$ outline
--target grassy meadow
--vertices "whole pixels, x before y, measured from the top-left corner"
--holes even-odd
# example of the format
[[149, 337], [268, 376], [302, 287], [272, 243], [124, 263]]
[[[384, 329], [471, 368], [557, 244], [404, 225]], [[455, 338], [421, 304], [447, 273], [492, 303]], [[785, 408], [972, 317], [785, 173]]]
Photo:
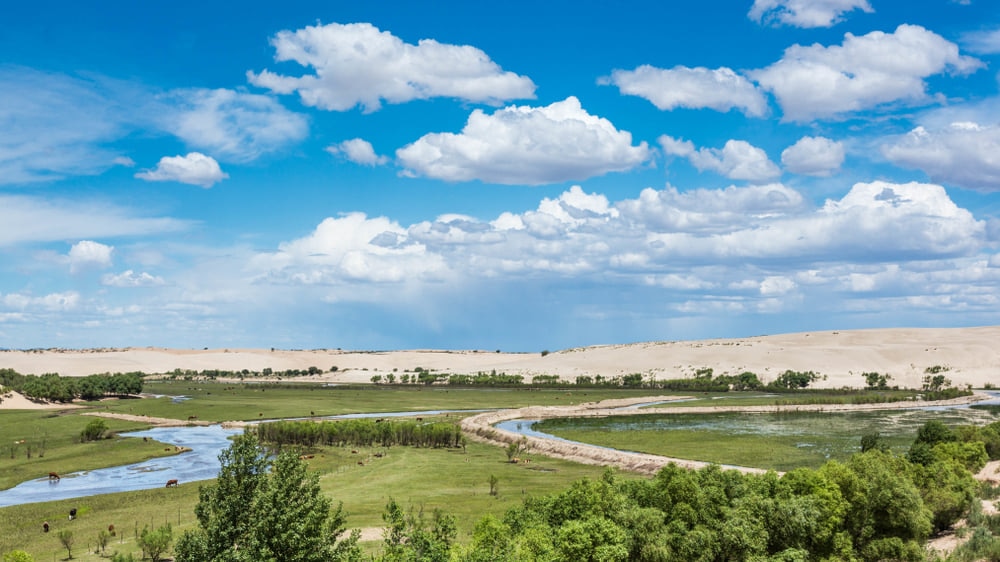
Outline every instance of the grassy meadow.
[[[117, 437], [81, 444], [79, 434], [95, 417], [79, 415], [90, 410], [186, 420], [193, 415], [202, 421], [254, 420], [378, 412], [422, 412], [430, 410], [471, 410], [539, 405], [571, 405], [608, 399], [662, 394], [654, 390], [594, 389], [467, 389], [415, 386], [323, 386], [299, 384], [252, 384], [170, 380], [146, 382], [145, 392], [160, 397], [100, 401], [60, 410], [0, 410], [0, 489], [55, 471], [63, 473], [131, 463], [166, 454], [163, 444]], [[345, 507], [349, 527], [368, 529], [382, 526], [382, 511], [391, 496], [403, 506], [428, 513], [437, 508], [457, 517], [460, 541], [466, 541], [475, 522], [487, 513], [501, 514], [527, 497], [553, 493], [584, 477], [598, 478], [605, 469], [528, 454], [530, 464], [510, 464], [502, 448], [469, 442], [465, 449], [371, 448], [316, 448], [307, 463], [321, 475], [322, 491]], [[105, 559], [95, 553], [97, 533], [114, 523], [117, 533], [105, 550], [139, 553], [135, 535], [145, 526], [173, 525], [175, 537], [196, 525], [193, 509], [198, 499], [198, 483], [182, 483], [181, 487], [104, 495], [0, 508], [0, 554], [16, 549], [26, 550], [38, 561], [67, 559], [67, 552], [57, 537], [59, 530], [72, 529], [74, 538], [73, 559], [86, 561]], [[581, 425], [577, 419], [542, 429], [576, 440], [679, 457], [780, 469], [821, 464], [814, 453], [822, 447], [801, 447], [801, 436], [734, 434], [729, 428], [707, 433], [697, 428], [660, 430]], [[747, 394], [700, 395], [689, 405], [737, 405], [774, 404], [776, 400], [810, 399], [816, 396]], [[856, 428], [821, 426], [816, 432], [857, 442], [863, 432]], [[112, 433], [147, 428], [144, 423], [104, 419]], [[498, 477], [498, 496], [490, 496], [490, 475]], [[456, 420], [465, 414], [453, 413], [425, 418]], [[70, 522], [66, 516], [72, 506], [79, 510], [79, 518]], [[369, 532], [371, 549], [378, 549], [378, 534]], [[44, 520], [52, 525], [49, 534], [41, 532]], [[586, 423], [608, 423], [597, 418]], [[640, 416], [647, 421], [659, 416]]]

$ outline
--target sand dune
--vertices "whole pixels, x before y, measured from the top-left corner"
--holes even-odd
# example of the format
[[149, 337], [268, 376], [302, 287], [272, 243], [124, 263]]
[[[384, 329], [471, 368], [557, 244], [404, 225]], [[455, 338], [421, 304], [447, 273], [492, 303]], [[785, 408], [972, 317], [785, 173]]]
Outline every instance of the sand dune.
[[813, 332], [729, 339], [642, 343], [585, 347], [542, 353], [506, 353], [487, 350], [444, 351], [433, 350], [377, 351], [235, 349], [191, 350], [156, 348], [9, 351], [0, 351], [0, 368], [12, 368], [24, 374], [58, 373], [71, 376], [82, 376], [95, 373], [138, 371], [155, 374], [180, 369], [262, 370], [269, 367], [275, 370], [319, 368], [325, 373], [299, 379], [329, 382], [369, 382], [373, 375], [397, 372], [397, 376], [420, 367], [444, 373], [471, 373], [494, 370], [529, 377], [539, 374], [557, 375], [571, 381], [581, 375], [612, 376], [639, 373], [661, 379], [690, 376], [699, 368], [713, 368], [716, 374], [752, 371], [766, 382], [787, 369], [816, 372], [827, 377], [817, 387], [864, 386], [863, 372], [889, 373], [893, 384], [918, 388], [927, 368], [938, 366], [948, 369], [942, 372], [957, 385], [1000, 383], [1000, 326], [987, 327], [940, 329], [886, 329]]

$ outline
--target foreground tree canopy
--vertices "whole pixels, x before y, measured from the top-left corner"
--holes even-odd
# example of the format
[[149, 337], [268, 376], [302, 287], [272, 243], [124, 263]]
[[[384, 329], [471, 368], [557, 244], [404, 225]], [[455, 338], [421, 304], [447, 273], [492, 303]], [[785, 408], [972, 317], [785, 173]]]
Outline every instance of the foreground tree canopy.
[[179, 539], [175, 548], [176, 562], [322, 562], [359, 560], [358, 532], [339, 540], [345, 533], [345, 522], [340, 506], [332, 510], [332, 501], [321, 494], [317, 474], [308, 472], [304, 463], [288, 450], [280, 454], [271, 462], [267, 457], [255, 434], [247, 433], [236, 438], [231, 446], [220, 455], [221, 469], [215, 484], [201, 488], [195, 511], [200, 529], [186, 532]]
[[[385, 562], [508, 561], [576, 562], [619, 561], [658, 562], [926, 561], [924, 541], [967, 514], [979, 490], [973, 476], [991, 456], [1000, 456], [1000, 422], [982, 427], [949, 428], [931, 421], [922, 428], [906, 456], [878, 447], [878, 435], [865, 436], [868, 447], [845, 462], [830, 462], [818, 469], [797, 469], [787, 473], [749, 474], [713, 466], [695, 472], [670, 464], [651, 479], [622, 478], [609, 469], [600, 480], [582, 479], [563, 492], [529, 500], [500, 517], [489, 515], [478, 521], [469, 544], [457, 544], [454, 518], [436, 510], [432, 516], [406, 511], [392, 499], [386, 508], [383, 552], [368, 557]], [[200, 529], [183, 534], [175, 548], [177, 562], [296, 561], [361, 561], [357, 532], [346, 537], [343, 511], [320, 493], [318, 479], [295, 454], [285, 450], [270, 462], [255, 432], [242, 435], [220, 457], [222, 467], [216, 484], [201, 489], [196, 512]], [[978, 541], [1000, 553], [1000, 541], [977, 532]]]

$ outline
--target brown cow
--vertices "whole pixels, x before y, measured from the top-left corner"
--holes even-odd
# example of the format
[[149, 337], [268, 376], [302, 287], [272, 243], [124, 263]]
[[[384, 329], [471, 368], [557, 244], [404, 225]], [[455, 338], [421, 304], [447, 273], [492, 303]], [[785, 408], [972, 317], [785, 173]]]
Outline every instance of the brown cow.
[[108, 527], [108, 532], [110, 536], [116, 536], [116, 533], [114, 524], [110, 524]]
[[49, 481], [58, 481], [61, 479], [59, 475], [57, 473], [53, 472], [49, 472], [48, 477]]
[[180, 484], [179, 483], [178, 479], [172, 479], [168, 480], [165, 487], [176, 487]]
[[49, 524], [46, 520], [46, 522], [43, 522], [43, 532], [48, 533], [49, 531]]

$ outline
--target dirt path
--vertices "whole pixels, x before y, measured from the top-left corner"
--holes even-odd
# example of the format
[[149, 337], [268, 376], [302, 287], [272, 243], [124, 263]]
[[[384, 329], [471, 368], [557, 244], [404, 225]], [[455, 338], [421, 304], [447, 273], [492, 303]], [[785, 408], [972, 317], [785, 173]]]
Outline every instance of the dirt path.
[[146, 423], [158, 427], [173, 427], [194, 425], [203, 426], [213, 425], [215, 422], [202, 421], [194, 419], [185, 420], [170, 418], [152, 417], [148, 416], [105, 412], [84, 412], [80, 414], [90, 416]]

